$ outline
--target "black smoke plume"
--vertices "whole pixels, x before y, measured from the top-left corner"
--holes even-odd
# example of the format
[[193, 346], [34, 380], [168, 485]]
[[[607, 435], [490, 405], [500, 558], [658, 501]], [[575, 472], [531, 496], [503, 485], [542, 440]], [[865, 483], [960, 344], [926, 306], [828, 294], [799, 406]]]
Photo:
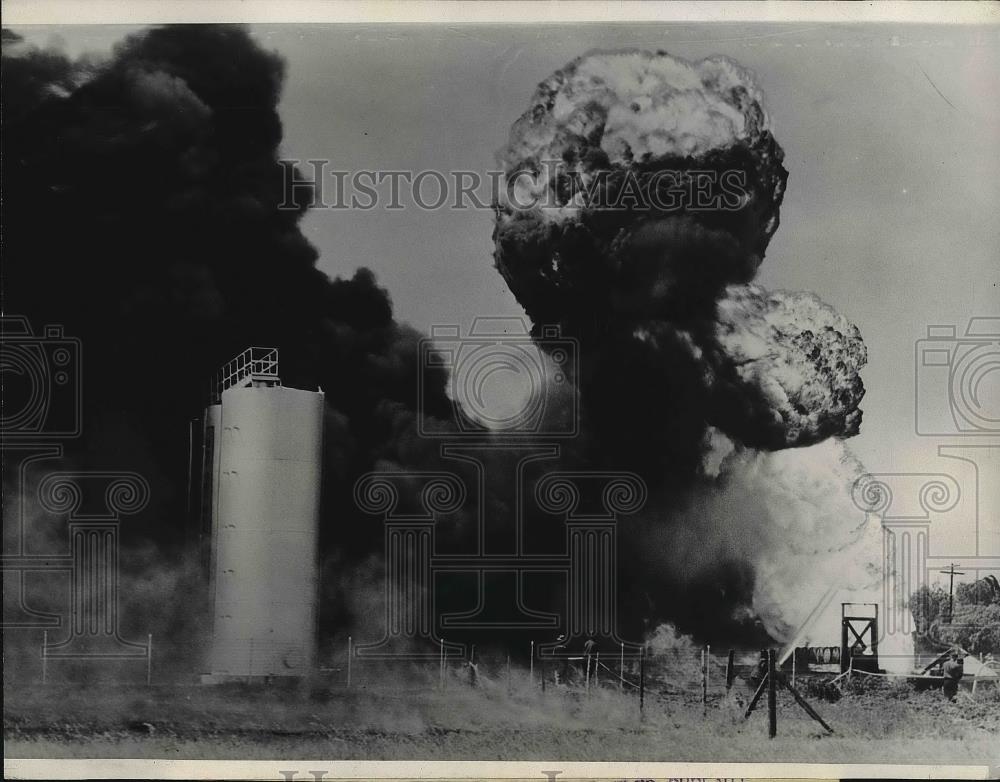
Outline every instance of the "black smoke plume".
[[[656, 491], [642, 524], [621, 526], [625, 560], [633, 566], [625, 608], [633, 620], [669, 618], [698, 635], [753, 633], [754, 616], [767, 603], [766, 630], [781, 637], [800, 611], [782, 617], [773, 594], [758, 579], [761, 531], [788, 526], [784, 539], [767, 541], [780, 550], [808, 528], [815, 537], [815, 521], [788, 521], [759, 498], [783, 494], [742, 474], [761, 465], [747, 453], [813, 445], [858, 433], [866, 351], [857, 328], [812, 295], [769, 291], [751, 284], [777, 226], [788, 173], [753, 76], [728, 58], [714, 57], [691, 63], [663, 52], [613, 52], [582, 56], [541, 83], [500, 154], [508, 179], [518, 183], [496, 206], [495, 265], [536, 326], [558, 324], [581, 344], [579, 388], [583, 414], [585, 458], [591, 466], [638, 471]], [[846, 498], [853, 467], [834, 459], [825, 465], [841, 475]], [[840, 539], [845, 530], [834, 523], [816, 539]], [[822, 519], [828, 511], [816, 506], [807, 512]], [[816, 494], [829, 504], [829, 486]], [[726, 444], [722, 456], [712, 442]]]
[[[322, 541], [326, 560], [345, 566], [381, 548], [382, 526], [354, 512], [351, 488], [354, 478], [381, 463], [430, 463], [415, 432], [418, 333], [393, 319], [390, 296], [363, 267], [348, 279], [330, 279], [316, 268], [317, 253], [298, 228], [304, 209], [282, 211], [282, 171], [278, 159], [282, 128], [277, 108], [284, 76], [283, 60], [261, 48], [244, 29], [222, 26], [171, 26], [129, 36], [106, 61], [73, 61], [57, 52], [29, 47], [14, 33], [5, 33], [3, 59], [4, 309], [36, 324], [60, 323], [83, 343], [83, 437], [67, 444], [67, 458], [80, 468], [136, 470], [152, 482], [152, 503], [147, 512], [122, 524], [125, 543], [136, 556], [122, 555], [123, 568], [142, 561], [137, 580], [156, 561], [181, 573], [185, 547], [188, 423], [207, 402], [208, 381], [220, 365], [250, 345], [278, 346], [284, 384], [324, 390], [328, 401]], [[132, 613], [140, 627], [193, 602], [161, 588], [159, 604]], [[427, 413], [446, 412], [445, 375], [428, 372], [423, 398]], [[323, 627], [345, 621], [343, 597], [324, 602]], [[160, 637], [177, 635], [175, 622]]]
[[[4, 311], [27, 316], [34, 324], [60, 323], [83, 343], [84, 435], [67, 445], [68, 459], [81, 468], [135, 470], [150, 479], [153, 502], [123, 529], [143, 601], [155, 601], [137, 616], [136, 627], [182, 638], [191, 597], [204, 593], [182, 556], [185, 546], [188, 423], [205, 405], [208, 379], [221, 364], [251, 344], [279, 347], [283, 383], [324, 390], [328, 401], [323, 496], [321, 633], [364, 624], [366, 635], [377, 635], [378, 558], [384, 533], [378, 520], [357, 512], [352, 491], [355, 479], [371, 469], [460, 469], [437, 456], [437, 443], [416, 436], [417, 414], [451, 420], [444, 372], [424, 371], [423, 410], [418, 410], [418, 333], [394, 319], [390, 298], [367, 269], [333, 281], [316, 268], [317, 254], [298, 226], [309, 199], [301, 186], [298, 210], [281, 210], [283, 174], [278, 159], [282, 129], [277, 110], [285, 66], [240, 27], [175, 25], [130, 36], [105, 60], [72, 60], [5, 34], [3, 56]], [[783, 586], [797, 584], [764, 555], [780, 549], [773, 508], [799, 489], [774, 483], [767, 498], [741, 515], [728, 507], [760, 492], [753, 476], [775, 471], [756, 450], [805, 445], [857, 432], [864, 348], [855, 328], [811, 297], [769, 293], [750, 285], [777, 224], [786, 175], [757, 89], [747, 73], [720, 57], [693, 66], [665, 55], [627, 54], [584, 58], [546, 81], [503, 155], [509, 169], [539, 169], [542, 159], [556, 158], [572, 177], [534, 183], [563, 202], [554, 209], [518, 211], [501, 204], [496, 227], [496, 264], [536, 325], [558, 323], [581, 343], [583, 434], [564, 456], [563, 466], [640, 471], [654, 491], [647, 514], [622, 531], [622, 635], [630, 639], [664, 619], [703, 637], [758, 639], [764, 632], [752, 611], [766, 614], [766, 631], [779, 634], [787, 617], [761, 589], [762, 566]], [[626, 186], [646, 187], [664, 170], [741, 171], [747, 200], [739, 210], [642, 214], [580, 207], [573, 187], [590, 186], [595, 172], [608, 171], [607, 196]], [[458, 552], [469, 539], [471, 508], [442, 523], [441, 533]], [[491, 518], [510, 519], [509, 483], [491, 489], [483, 504]], [[491, 474], [511, 476], [516, 455], [494, 455]], [[557, 608], [545, 587], [525, 598], [535, 608]], [[465, 609], [461, 588], [441, 598]], [[759, 531], [757, 546], [740, 547], [738, 538]], [[810, 550], [794, 551], [796, 565], [809, 561]], [[558, 544], [562, 528], [539, 532]], [[722, 466], [705, 468], [715, 453]]]

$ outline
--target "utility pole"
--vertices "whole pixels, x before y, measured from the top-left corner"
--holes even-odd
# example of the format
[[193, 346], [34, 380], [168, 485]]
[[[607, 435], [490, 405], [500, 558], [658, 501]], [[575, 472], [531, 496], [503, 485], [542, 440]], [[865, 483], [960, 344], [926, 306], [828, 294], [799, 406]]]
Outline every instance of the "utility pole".
[[949, 575], [949, 606], [947, 623], [952, 624], [953, 610], [954, 584], [954, 579], [955, 575], [965, 575], [965, 572], [955, 570], [955, 564], [951, 563], [948, 570], [942, 570], [938, 573]]

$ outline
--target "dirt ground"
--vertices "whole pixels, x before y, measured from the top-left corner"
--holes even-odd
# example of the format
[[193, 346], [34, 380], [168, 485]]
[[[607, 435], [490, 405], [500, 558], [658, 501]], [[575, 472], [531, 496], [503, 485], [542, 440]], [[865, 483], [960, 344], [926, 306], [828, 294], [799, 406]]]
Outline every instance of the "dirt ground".
[[735, 696], [746, 699], [746, 690], [713, 694], [704, 710], [697, 694], [649, 692], [641, 716], [637, 696], [608, 686], [585, 692], [484, 683], [475, 689], [450, 681], [445, 689], [380, 686], [286, 689], [263, 686], [99, 686], [61, 685], [5, 687], [4, 722], [5, 757], [111, 757], [199, 759], [327, 758], [349, 760], [599, 760], [814, 762], [1000, 763], [1000, 693], [978, 693], [974, 701], [964, 693], [955, 704], [945, 701], [939, 693], [896, 688], [849, 693], [835, 703], [815, 699], [812, 704], [835, 731], [829, 735], [783, 692], [778, 698], [778, 738], [768, 741], [766, 712], [760, 708], [745, 721]]

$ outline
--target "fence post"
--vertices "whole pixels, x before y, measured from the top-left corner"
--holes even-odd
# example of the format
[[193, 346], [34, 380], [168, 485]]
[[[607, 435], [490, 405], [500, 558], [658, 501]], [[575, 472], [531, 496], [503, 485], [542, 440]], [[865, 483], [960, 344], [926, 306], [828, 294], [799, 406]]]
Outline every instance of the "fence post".
[[589, 652], [584, 655], [585, 669], [585, 690], [589, 695], [590, 687], [590, 678], [591, 660], [591, 656]]
[[702, 653], [702, 691], [703, 713], [707, 710], [707, 696], [708, 674], [708, 662], [710, 651], [710, 646], [706, 646]]
[[622, 691], [624, 682], [624, 642], [621, 642], [620, 647], [620, 660], [619, 683], [619, 690]]
[[152, 634], [148, 634], [147, 653], [146, 686], [151, 686], [151, 673], [152, 651]]
[[792, 660], [791, 683], [794, 688], [796, 684], [796, 656], [797, 658], [796, 651], [793, 647], [792, 654]]
[[352, 638], [350, 635], [348, 638], [347, 672], [347, 680], [346, 685], [348, 689], [351, 687], [352, 679], [352, 665], [353, 649]]
[[735, 673], [734, 667], [735, 659], [735, 649], [730, 649], [728, 654], [726, 674], [726, 688], [728, 692], [730, 690], [734, 681]]
[[529, 684], [533, 685], [534, 679], [534, 642], [533, 639], [530, 643], [529, 670]]
[[700, 679], [700, 686], [702, 697], [703, 706], [704, 706], [705, 692], [705, 651], [704, 646], [700, 651], [699, 667]]
[[445, 665], [444, 660], [445, 640], [443, 637], [441, 640], [439, 655], [439, 688], [443, 690], [444, 688], [444, 677]]
[[641, 648], [640, 655], [639, 700], [640, 712], [640, 716], [642, 715], [644, 707], [645, 666], [645, 645]]
[[47, 631], [43, 631], [42, 662], [42, 683], [43, 685], [47, 683]]
[[777, 728], [776, 717], [776, 684], [775, 657], [773, 649], [768, 649], [767, 656], [767, 660], [768, 670], [767, 674], [768, 684], [768, 698], [769, 738], [775, 738]]
[[598, 684], [599, 667], [600, 665], [599, 656], [599, 652], [595, 652], [594, 677], [594, 682], [595, 688]]

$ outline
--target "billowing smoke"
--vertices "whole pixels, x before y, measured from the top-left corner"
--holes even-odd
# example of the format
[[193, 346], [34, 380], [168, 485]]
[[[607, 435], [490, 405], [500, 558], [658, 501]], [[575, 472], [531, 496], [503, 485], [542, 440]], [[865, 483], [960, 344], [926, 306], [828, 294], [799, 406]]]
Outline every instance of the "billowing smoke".
[[[629, 607], [649, 623], [669, 619], [686, 632], [753, 636], [756, 621], [773, 637], [782, 638], [804, 617], [818, 579], [815, 565], [857, 559], [848, 493], [857, 469], [839, 446], [824, 441], [852, 436], [859, 431], [866, 351], [857, 328], [811, 294], [767, 291], [751, 283], [778, 223], [787, 174], [753, 75], [724, 56], [691, 63], [663, 52], [617, 52], [583, 55], [541, 83], [500, 155], [512, 186], [496, 207], [495, 264], [538, 329], [556, 323], [581, 345], [580, 389], [588, 464], [640, 472], [656, 491], [643, 519], [622, 531], [632, 578]], [[785, 458], [780, 448], [816, 446]]]
[[713, 372], [710, 385], [718, 400], [713, 412], [713, 422], [748, 446], [777, 449], [814, 443], [833, 436], [848, 437], [858, 433], [862, 417], [858, 405], [865, 391], [859, 373], [866, 361], [866, 350], [857, 327], [812, 294], [781, 291], [770, 293], [754, 285], [729, 287], [718, 303], [714, 338], [705, 354]]
[[[691, 64], [664, 54], [589, 55], [546, 80], [502, 156], [518, 184], [512, 196], [538, 206], [498, 205], [495, 263], [537, 327], [558, 322], [581, 346], [582, 437], [566, 449], [572, 466], [640, 471], [652, 489], [646, 513], [621, 531], [623, 637], [670, 619], [681, 632], [736, 641], [783, 635], [796, 618], [786, 595], [806, 582], [811, 563], [858, 537], [850, 520], [827, 503], [855, 473], [830, 438], [857, 433], [864, 347], [855, 328], [811, 296], [766, 292], [751, 284], [777, 222], [787, 172], [751, 75], [722, 57]], [[154, 633], [178, 631], [177, 596], [201, 592], [184, 560], [188, 422], [205, 404], [206, 378], [247, 345], [277, 345], [285, 384], [324, 390], [328, 401], [321, 543], [324, 560], [321, 625], [325, 634], [367, 620], [366, 633], [376, 635], [382, 525], [354, 507], [355, 478], [372, 469], [459, 469], [439, 459], [437, 442], [416, 436], [417, 414], [451, 420], [445, 373], [425, 370], [423, 395], [417, 395], [419, 333], [395, 320], [389, 295], [364, 268], [349, 279], [329, 279], [315, 267], [317, 254], [298, 228], [309, 194], [299, 187], [301, 209], [278, 209], [283, 200], [278, 104], [285, 66], [238, 27], [157, 28], [129, 37], [105, 60], [74, 60], [3, 35], [4, 308], [36, 324], [60, 323], [83, 343], [84, 434], [65, 447], [79, 469], [133, 470], [151, 481], [151, 506], [123, 526], [124, 562], [142, 563], [133, 585]], [[509, 483], [490, 491], [483, 504], [490, 517], [512, 523]], [[439, 536], [459, 545], [470, 533], [471, 508], [443, 521]], [[517, 455], [500, 455], [489, 474], [511, 473]], [[810, 459], [796, 460], [779, 449], [817, 444]], [[456, 588], [439, 603], [465, 609], [466, 591]], [[810, 462], [834, 471], [811, 482]], [[526, 602], [542, 608], [547, 595], [534, 593]]]
[[[151, 502], [145, 513], [123, 521], [123, 568], [139, 563], [129, 594], [147, 594], [151, 602], [131, 614], [140, 632], [151, 630], [161, 639], [179, 626], [168, 621], [178, 605], [193, 611], [185, 563], [188, 425], [207, 401], [207, 382], [219, 366], [251, 344], [279, 347], [283, 382], [290, 386], [324, 389], [328, 403], [322, 540], [327, 572], [362, 561], [381, 548], [382, 527], [354, 510], [351, 489], [355, 477], [381, 463], [424, 464], [434, 460], [416, 433], [418, 333], [393, 319], [391, 299], [365, 268], [349, 279], [329, 279], [315, 267], [317, 253], [298, 228], [309, 194], [299, 187], [302, 208], [282, 211], [282, 170], [278, 160], [282, 129], [277, 109], [284, 73], [284, 63], [240, 28], [198, 25], [153, 29], [126, 38], [108, 59], [74, 61], [56, 51], [36, 49], [7, 31], [3, 51], [4, 310], [26, 316], [36, 327], [57, 322], [82, 342], [83, 434], [65, 444], [68, 459], [79, 469], [132, 470], [151, 481]], [[443, 373], [427, 372], [423, 400], [428, 414], [449, 410]], [[346, 603], [340, 595], [323, 603], [323, 627], [345, 621]], [[172, 590], [161, 576], [168, 571], [177, 575]], [[149, 563], [164, 565], [153, 578]]]

